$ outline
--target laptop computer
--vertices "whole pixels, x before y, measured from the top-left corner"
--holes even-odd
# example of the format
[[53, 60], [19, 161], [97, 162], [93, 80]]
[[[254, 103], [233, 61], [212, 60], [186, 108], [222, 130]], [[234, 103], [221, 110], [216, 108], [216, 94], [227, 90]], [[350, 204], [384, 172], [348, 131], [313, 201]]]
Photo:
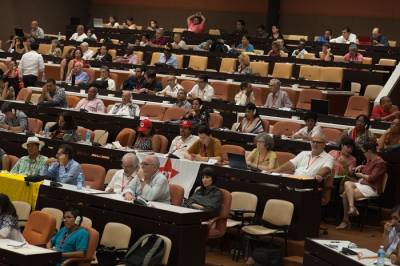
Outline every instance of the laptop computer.
[[104, 25], [103, 18], [93, 18], [93, 27], [100, 28], [104, 27]]
[[311, 112], [314, 113], [320, 114], [324, 114], [328, 115], [329, 113], [329, 101], [327, 100], [315, 99], [311, 99]]
[[257, 168], [249, 167], [248, 168], [246, 160], [244, 155], [231, 153], [227, 153], [229, 164], [230, 167], [233, 168], [246, 170], [257, 171], [261, 171]]

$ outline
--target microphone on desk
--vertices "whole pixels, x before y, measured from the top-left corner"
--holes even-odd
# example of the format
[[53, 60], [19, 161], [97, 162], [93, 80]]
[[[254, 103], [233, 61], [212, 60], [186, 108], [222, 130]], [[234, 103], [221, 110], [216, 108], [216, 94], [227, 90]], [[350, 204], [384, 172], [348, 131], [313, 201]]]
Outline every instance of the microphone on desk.
[[176, 159], [180, 159], [179, 157], [172, 153], [175, 153], [177, 151], [187, 147], [186, 143], [185, 145], [182, 146], [182, 147], [175, 149], [169, 153], [168, 153], [167, 157]]

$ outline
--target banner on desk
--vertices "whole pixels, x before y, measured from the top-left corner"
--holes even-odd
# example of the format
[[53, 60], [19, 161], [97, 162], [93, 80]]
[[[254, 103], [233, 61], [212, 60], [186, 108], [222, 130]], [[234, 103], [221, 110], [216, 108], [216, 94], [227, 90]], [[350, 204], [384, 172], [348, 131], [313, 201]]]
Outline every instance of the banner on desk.
[[[175, 184], [179, 185], [184, 188], [184, 194], [185, 198], [188, 198], [194, 184], [200, 167], [200, 163], [184, 160], [167, 158], [163, 157], [158, 157], [160, 164], [160, 170], [167, 178], [170, 184]], [[144, 155], [139, 153], [138, 155], [140, 162], [144, 156]]]

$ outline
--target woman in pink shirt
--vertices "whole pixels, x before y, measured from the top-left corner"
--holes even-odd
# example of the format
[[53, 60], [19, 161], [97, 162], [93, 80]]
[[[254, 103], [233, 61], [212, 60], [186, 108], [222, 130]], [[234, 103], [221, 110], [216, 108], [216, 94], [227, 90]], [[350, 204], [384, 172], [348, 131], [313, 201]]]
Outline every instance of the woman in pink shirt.
[[202, 12], [199, 12], [192, 15], [187, 18], [187, 23], [188, 31], [196, 33], [202, 33], [204, 32], [206, 19], [201, 13]]
[[356, 44], [351, 44], [349, 47], [349, 51], [344, 57], [344, 61], [347, 62], [362, 63], [363, 61], [363, 57], [361, 53], [358, 53], [358, 48]]

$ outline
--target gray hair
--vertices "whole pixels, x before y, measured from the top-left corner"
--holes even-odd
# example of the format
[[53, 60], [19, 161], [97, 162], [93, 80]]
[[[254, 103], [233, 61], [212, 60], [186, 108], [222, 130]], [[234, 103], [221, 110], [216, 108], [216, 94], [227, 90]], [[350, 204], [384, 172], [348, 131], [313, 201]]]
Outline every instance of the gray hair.
[[279, 79], [271, 79], [270, 81], [270, 85], [274, 85], [281, 86], [281, 83]]
[[261, 133], [255, 136], [254, 140], [255, 142], [262, 141], [266, 144], [265, 145], [266, 149], [270, 150], [272, 149], [274, 145], [274, 141], [272, 137], [268, 133], [264, 132]]
[[89, 47], [89, 44], [87, 42], [83, 42], [79, 45], [82, 46]]
[[145, 157], [150, 158], [151, 158], [151, 159], [153, 162], [154, 166], [158, 169], [160, 168], [160, 162], [157, 156], [153, 155], [149, 155]]
[[139, 163], [139, 161], [136, 155], [137, 154], [131, 153], [127, 153], [125, 154], [124, 154], [121, 160], [122, 161], [126, 160], [130, 160], [133, 164], [135, 167], [136, 168], [138, 167]]

